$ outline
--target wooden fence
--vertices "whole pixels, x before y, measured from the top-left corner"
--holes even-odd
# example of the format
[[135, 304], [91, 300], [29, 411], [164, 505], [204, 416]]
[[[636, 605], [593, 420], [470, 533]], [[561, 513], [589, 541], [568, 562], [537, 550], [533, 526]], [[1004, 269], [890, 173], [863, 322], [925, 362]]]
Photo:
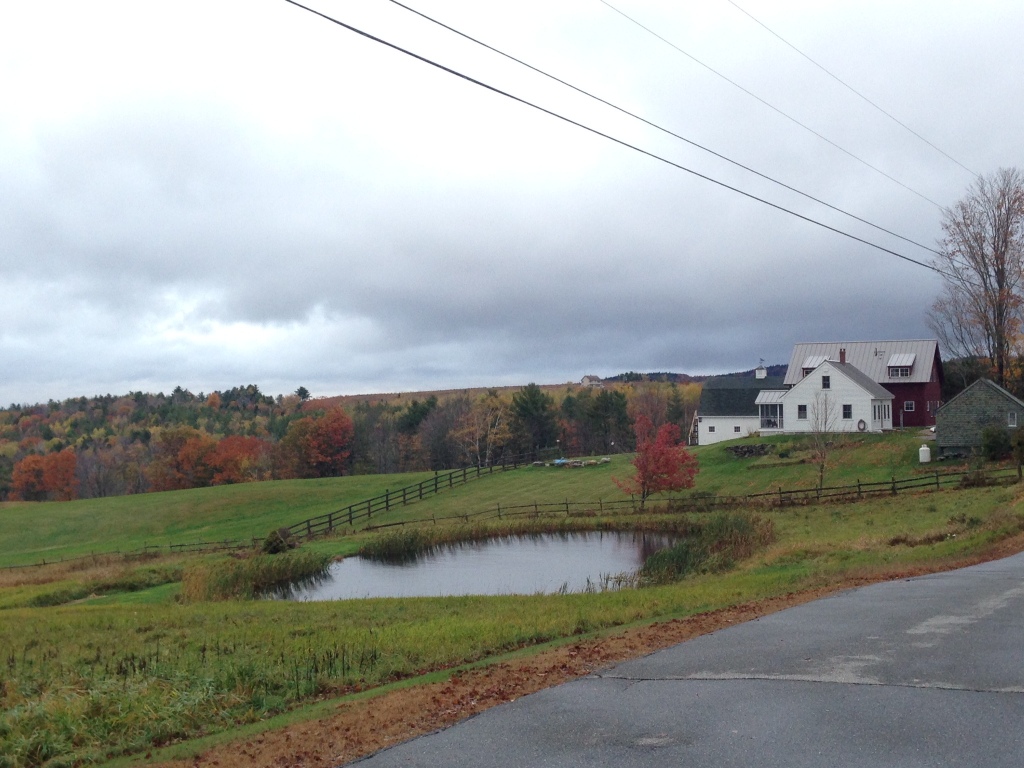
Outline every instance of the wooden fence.
[[[978, 473], [961, 471], [943, 473], [937, 472], [899, 479], [894, 477], [888, 481], [860, 482], [844, 486], [816, 487], [772, 491], [737, 496], [697, 495], [663, 498], [648, 502], [650, 512], [661, 511], [672, 513], [707, 511], [718, 508], [733, 508], [755, 504], [777, 507], [808, 504], [824, 500], [856, 500], [874, 496], [893, 495], [912, 490], [935, 491], [945, 486], [962, 487], [965, 479], [975, 474], [981, 482], [988, 484], [1017, 480], [1017, 469], [1011, 468]], [[401, 526], [462, 520], [466, 522], [523, 517], [561, 517], [640, 513], [639, 501], [632, 498], [618, 501], [569, 501], [505, 505], [458, 515], [440, 516], [364, 526], [362, 530], [379, 530]]]
[[[444, 516], [434, 515], [417, 519], [373, 525], [372, 516], [494, 473], [522, 467], [520, 461], [507, 464], [456, 470], [407, 486], [289, 526], [290, 534], [300, 538], [311, 538], [329, 533], [343, 527], [354, 528], [357, 521], [367, 520], [360, 530], [370, 531], [403, 526], [462, 520], [466, 522], [527, 517], [583, 516], [639, 512], [639, 501], [634, 498], [614, 501], [569, 501], [504, 505], [465, 514]], [[936, 472], [905, 478], [818, 488], [814, 487], [773, 491], [737, 496], [693, 495], [660, 499], [650, 503], [671, 512], [697, 512], [755, 504], [771, 506], [801, 505], [826, 500], [855, 500], [873, 496], [894, 495], [911, 490], [936, 491], [945, 486], [960, 487], [973, 478], [976, 482], [991, 484], [1018, 480], [1016, 467], [986, 471], [970, 471]], [[160, 553], [177, 554], [236, 550], [258, 547], [262, 538], [146, 546], [130, 552], [113, 551], [23, 565], [3, 566], [1, 570], [77, 561], [110, 556], [137, 557]]]

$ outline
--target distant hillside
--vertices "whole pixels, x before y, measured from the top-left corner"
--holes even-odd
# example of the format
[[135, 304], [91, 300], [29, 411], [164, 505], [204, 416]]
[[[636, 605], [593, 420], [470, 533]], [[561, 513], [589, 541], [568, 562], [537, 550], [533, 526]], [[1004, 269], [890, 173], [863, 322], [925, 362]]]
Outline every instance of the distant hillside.
[[[730, 376], [751, 377], [755, 375], [756, 367], [746, 371], [724, 374], [699, 374], [693, 375], [684, 373], [664, 372], [653, 372], [647, 373], [627, 372], [601, 380], [605, 382], [616, 383], [649, 382], [664, 382], [680, 384], [700, 383], [717, 376]], [[788, 367], [787, 363], [765, 366], [768, 376], [785, 376]]]

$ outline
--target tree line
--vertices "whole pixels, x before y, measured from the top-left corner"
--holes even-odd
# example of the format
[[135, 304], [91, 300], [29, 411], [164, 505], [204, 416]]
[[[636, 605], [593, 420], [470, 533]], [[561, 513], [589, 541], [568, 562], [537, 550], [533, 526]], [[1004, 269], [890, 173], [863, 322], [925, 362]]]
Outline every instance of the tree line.
[[268, 396], [254, 384], [205, 394], [177, 387], [171, 394], [134, 392], [119, 396], [83, 397], [32, 405], [13, 404], [0, 412], [0, 500], [70, 500], [268, 480], [451, 469], [520, 460], [630, 452], [637, 446], [632, 423], [642, 414], [654, 427], [674, 423], [685, 435], [699, 401], [700, 384], [641, 380], [598, 388], [571, 386], [553, 390], [532, 384], [510, 394], [494, 390], [411, 399], [396, 396], [360, 401], [346, 408], [312, 399], [304, 386], [289, 395]]

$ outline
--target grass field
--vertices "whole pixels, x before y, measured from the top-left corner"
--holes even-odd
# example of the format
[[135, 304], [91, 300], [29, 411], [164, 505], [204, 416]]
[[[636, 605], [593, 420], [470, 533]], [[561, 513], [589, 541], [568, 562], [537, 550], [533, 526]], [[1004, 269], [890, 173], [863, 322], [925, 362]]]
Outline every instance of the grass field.
[[[511, 650], [627, 624], [681, 616], [831, 583], [842, 578], [893, 573], [920, 565], [934, 567], [976, 553], [1024, 529], [1018, 485], [880, 497], [851, 504], [817, 504], [757, 510], [771, 518], [777, 540], [727, 573], [698, 575], [664, 586], [587, 594], [359, 600], [317, 604], [249, 601], [176, 602], [182, 572], [216, 557], [123, 563], [114, 557], [3, 572], [0, 583], [0, 766], [88, 764], [251, 723], [310, 702], [484, 659]], [[123, 549], [149, 535], [170, 540], [264, 535], [267, 530], [404, 484], [411, 478], [390, 476], [256, 485], [62, 504], [7, 505], [0, 510], [0, 549], [6, 562], [33, 561], [42, 552], [71, 551], [113, 540]], [[466, 514], [492, 505], [617, 497], [611, 477], [629, 473], [628, 456], [615, 456], [610, 464], [576, 469], [528, 468], [483, 478], [432, 499], [389, 513], [392, 520], [444, 514]], [[808, 464], [779, 464], [779, 456], [738, 460], [718, 445], [699, 449], [698, 490], [735, 494], [814, 484], [816, 469]], [[919, 472], [914, 435], [856, 439], [838, 447], [825, 484], [887, 479]], [[311, 550], [347, 551], [370, 534], [318, 541]], [[802, 458], [800, 442], [785, 438], [778, 443], [794, 462]], [[80, 601], [55, 607], [24, 607], [58, 601], [62, 590]]]
[[[280, 481], [69, 502], [0, 504], [0, 566], [49, 561], [101, 552], [137, 550], [145, 546], [260, 538], [276, 527], [289, 525], [434, 476], [431, 472], [396, 475], [372, 475], [316, 480]], [[614, 455], [609, 463], [581, 468], [525, 467], [511, 472], [485, 476], [454, 492], [446, 492], [374, 518], [375, 523], [439, 516], [470, 514], [501, 506], [565, 501], [612, 501], [626, 498], [613, 483], [613, 477], [627, 478], [632, 472], [629, 455]], [[791, 455], [781, 460], [777, 453], [756, 459], [736, 459], [726, 451], [726, 445], [757, 441], [752, 439], [694, 449], [701, 464], [695, 491], [731, 495], [814, 486], [818, 479], [803, 438], [778, 437], [767, 440]], [[888, 480], [894, 476], [905, 477], [921, 471], [917, 461], [918, 437], [911, 434], [850, 436], [838, 451], [826, 475], [826, 485]]]

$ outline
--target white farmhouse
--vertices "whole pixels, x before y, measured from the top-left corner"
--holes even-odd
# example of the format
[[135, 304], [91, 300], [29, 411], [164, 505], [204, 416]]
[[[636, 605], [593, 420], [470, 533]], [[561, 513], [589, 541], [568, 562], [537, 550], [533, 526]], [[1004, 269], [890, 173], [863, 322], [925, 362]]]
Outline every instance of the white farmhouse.
[[762, 434], [788, 434], [806, 432], [880, 432], [892, 429], [892, 408], [893, 394], [845, 360], [845, 350], [840, 350], [840, 361], [825, 359], [817, 362], [814, 368], [790, 388], [761, 391], [756, 400], [759, 411], [759, 429]]

